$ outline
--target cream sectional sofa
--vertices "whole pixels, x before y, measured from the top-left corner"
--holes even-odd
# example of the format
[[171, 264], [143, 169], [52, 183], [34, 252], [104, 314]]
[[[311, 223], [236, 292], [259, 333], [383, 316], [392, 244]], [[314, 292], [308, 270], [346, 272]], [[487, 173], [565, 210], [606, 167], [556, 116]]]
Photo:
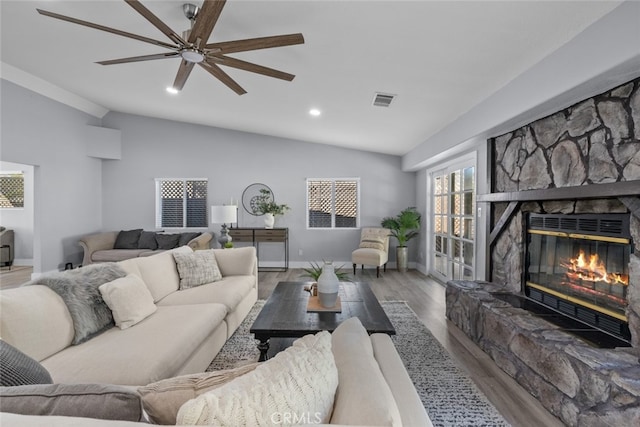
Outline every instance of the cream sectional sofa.
[[180, 278], [173, 255], [174, 251], [193, 252], [188, 246], [177, 249], [142, 258], [135, 258], [117, 263], [128, 273], [134, 274], [142, 279], [152, 295], [157, 308], [156, 312], [132, 327], [125, 329], [114, 327], [78, 345], [71, 345], [74, 334], [74, 327], [69, 311], [62, 298], [47, 286], [34, 285], [5, 290], [0, 293], [0, 332], [2, 339], [38, 361], [49, 371], [55, 383], [109, 383], [127, 385], [143, 385], [173, 376], [204, 371], [226, 341], [233, 333], [257, 300], [257, 261], [255, 249], [251, 247], [234, 249], [214, 250], [217, 262], [223, 277], [220, 281], [179, 291]]

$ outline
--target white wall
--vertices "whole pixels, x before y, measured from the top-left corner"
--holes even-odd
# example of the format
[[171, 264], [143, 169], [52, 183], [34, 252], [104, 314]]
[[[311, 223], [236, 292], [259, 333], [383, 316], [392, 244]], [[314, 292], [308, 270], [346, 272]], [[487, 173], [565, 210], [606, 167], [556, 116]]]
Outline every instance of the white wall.
[[[384, 216], [396, 215], [402, 209], [415, 205], [416, 183], [414, 172], [402, 172], [400, 157], [277, 138], [261, 135], [112, 112], [103, 119], [103, 126], [120, 130], [122, 139], [122, 160], [104, 160], [103, 169], [103, 230], [137, 228], [154, 229], [154, 178], [209, 178], [209, 205], [228, 203], [231, 198], [238, 200], [247, 186], [257, 182], [266, 184], [273, 190], [277, 203], [287, 203], [292, 209], [277, 220], [276, 226], [290, 227], [290, 251], [292, 266], [301, 265], [308, 266], [307, 261], [333, 260], [337, 262], [350, 262], [352, 250], [358, 246], [360, 230], [307, 230], [305, 222], [306, 214], [306, 178], [360, 177], [361, 181], [361, 226], [378, 226]], [[248, 214], [239, 206], [239, 226], [264, 227], [263, 219]], [[278, 257], [278, 249], [263, 251], [261, 245], [261, 258]], [[219, 226], [209, 226], [210, 231], [219, 232]]]
[[82, 250], [77, 243], [79, 236], [101, 229], [101, 160], [86, 156], [85, 126], [99, 124], [98, 119], [4, 80], [0, 80], [2, 100], [0, 115], [1, 128], [0, 135], [2, 161], [34, 165], [34, 274], [60, 269], [67, 262], [79, 263], [82, 256]]
[[24, 181], [24, 208], [0, 208], [0, 225], [10, 229], [14, 230], [14, 265], [33, 265], [34, 219], [34, 167], [30, 165], [0, 161], [0, 171], [4, 172], [17, 171], [23, 173]]

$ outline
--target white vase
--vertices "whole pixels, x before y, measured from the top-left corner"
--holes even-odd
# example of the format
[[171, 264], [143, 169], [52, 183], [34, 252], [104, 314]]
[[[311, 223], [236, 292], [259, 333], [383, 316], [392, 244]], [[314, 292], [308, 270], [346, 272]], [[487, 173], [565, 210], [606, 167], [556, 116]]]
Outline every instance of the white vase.
[[274, 226], [275, 220], [275, 216], [271, 213], [266, 213], [265, 215], [264, 213], [264, 218], [265, 228], [270, 229], [272, 229]]
[[324, 307], [330, 308], [335, 306], [337, 301], [339, 286], [339, 281], [337, 276], [336, 276], [333, 264], [329, 262], [325, 262], [322, 269], [322, 272], [317, 281], [317, 287], [320, 304]]

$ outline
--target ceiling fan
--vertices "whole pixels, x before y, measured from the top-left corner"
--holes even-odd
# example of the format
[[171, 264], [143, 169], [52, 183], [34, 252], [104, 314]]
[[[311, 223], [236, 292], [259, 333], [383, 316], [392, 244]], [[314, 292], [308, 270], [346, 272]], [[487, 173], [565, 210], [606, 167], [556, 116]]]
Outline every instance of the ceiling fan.
[[219, 80], [240, 96], [247, 92], [218, 66], [222, 65], [289, 81], [293, 80], [294, 75], [234, 58], [226, 55], [231, 53], [286, 46], [305, 43], [302, 33], [220, 42], [208, 43], [209, 38], [227, 0], [204, 0], [201, 8], [191, 4], [183, 4], [183, 12], [191, 22], [191, 29], [179, 35], [137, 0], [124, 0], [135, 10], [170, 39], [172, 44], [97, 24], [39, 9], [38, 13], [47, 16], [156, 45], [171, 50], [168, 52], [102, 61], [96, 63], [103, 65], [109, 65], [179, 57], [181, 61], [173, 86], [176, 91], [182, 90], [192, 70], [196, 64]]

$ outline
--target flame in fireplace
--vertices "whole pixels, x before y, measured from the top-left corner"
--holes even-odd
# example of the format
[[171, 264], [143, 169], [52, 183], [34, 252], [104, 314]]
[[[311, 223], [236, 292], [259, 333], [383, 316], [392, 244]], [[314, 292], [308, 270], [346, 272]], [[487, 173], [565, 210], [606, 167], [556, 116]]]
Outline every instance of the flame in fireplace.
[[605, 264], [601, 259], [600, 261], [598, 254], [592, 254], [587, 256], [583, 250], [580, 250], [579, 255], [575, 258], [569, 259], [568, 263], [562, 265], [568, 269], [567, 276], [571, 279], [579, 279], [584, 281], [597, 282], [604, 282], [610, 284], [617, 284], [628, 285], [628, 276], [616, 273], [607, 272]]

